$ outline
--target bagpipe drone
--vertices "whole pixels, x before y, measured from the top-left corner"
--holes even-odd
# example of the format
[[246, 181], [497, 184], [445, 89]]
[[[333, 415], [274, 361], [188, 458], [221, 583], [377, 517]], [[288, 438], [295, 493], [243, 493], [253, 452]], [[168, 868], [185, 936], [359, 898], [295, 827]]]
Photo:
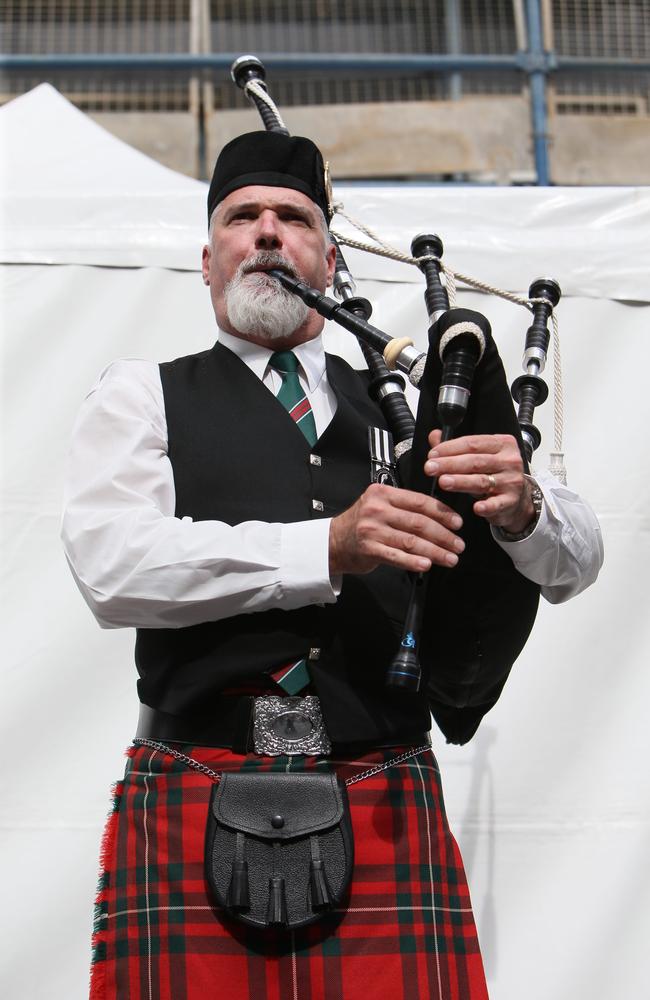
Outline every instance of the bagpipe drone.
[[[357, 337], [369, 371], [369, 392], [381, 409], [393, 439], [398, 478], [401, 485], [437, 496], [437, 479], [424, 476], [422, 469], [428, 448], [427, 437], [432, 428], [441, 427], [443, 442], [457, 434], [513, 434], [519, 442], [527, 466], [542, 437], [533, 422], [535, 407], [545, 401], [549, 391], [541, 375], [545, 367], [550, 339], [549, 324], [561, 295], [558, 283], [547, 277], [531, 283], [527, 300], [450, 271], [442, 262], [443, 244], [436, 234], [419, 234], [411, 242], [411, 257], [393, 252], [364, 227], [359, 227], [381, 244], [381, 249], [331, 234], [337, 252], [333, 299], [278, 269], [268, 273], [326, 319], [335, 321]], [[521, 577], [492, 538], [487, 524], [471, 512], [472, 497], [443, 497], [463, 515], [466, 549], [460, 564], [452, 572], [435, 567], [426, 574], [412, 574], [411, 596], [397, 653], [387, 671], [386, 684], [402, 691], [417, 691], [421, 681], [420, 633], [430, 582], [436, 576], [438, 600], [455, 612], [445, 617], [446, 629], [434, 628], [437, 660], [441, 647], [454, 645], [454, 629], [472, 628], [477, 635], [464, 648], [463, 660], [474, 657], [477, 671], [499, 660], [493, 687], [501, 689], [512, 663], [525, 643], [535, 617], [540, 588]], [[357, 295], [355, 284], [341, 250], [341, 243], [417, 264], [427, 282], [424, 295], [428, 316], [428, 352], [419, 353], [409, 338], [393, 338], [368, 322], [373, 310], [368, 300]], [[480, 313], [455, 306], [455, 277], [524, 305], [532, 311], [533, 319], [526, 335], [522, 374], [513, 382], [511, 393], [519, 408], [516, 416], [488, 320]], [[265, 68], [257, 57], [246, 55], [234, 61], [231, 77], [257, 109], [266, 129], [290, 135], [267, 88]], [[413, 416], [405, 397], [403, 374], [420, 390], [417, 418]], [[555, 471], [562, 473], [561, 441], [556, 432]], [[459, 614], [458, 600], [468, 609], [473, 600], [481, 610]], [[330, 215], [342, 209], [335, 207], [327, 178]], [[436, 684], [445, 686], [444, 670]]]

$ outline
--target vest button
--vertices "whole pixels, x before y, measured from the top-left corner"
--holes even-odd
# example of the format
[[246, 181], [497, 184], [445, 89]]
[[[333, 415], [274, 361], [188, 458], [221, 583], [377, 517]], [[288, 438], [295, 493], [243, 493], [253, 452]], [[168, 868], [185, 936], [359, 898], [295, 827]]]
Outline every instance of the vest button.
[[312, 508], [317, 511], [323, 511], [324, 507], [323, 502], [319, 500], [313, 499], [312, 502]]
[[320, 456], [316, 454], [310, 454], [309, 459], [311, 465], [319, 467], [323, 464]]
[[321, 649], [318, 647], [312, 647], [309, 651], [309, 660], [318, 660], [320, 657]]
[[273, 816], [271, 820], [271, 824], [274, 829], [280, 829], [284, 826], [285, 822], [284, 818], [278, 814]]

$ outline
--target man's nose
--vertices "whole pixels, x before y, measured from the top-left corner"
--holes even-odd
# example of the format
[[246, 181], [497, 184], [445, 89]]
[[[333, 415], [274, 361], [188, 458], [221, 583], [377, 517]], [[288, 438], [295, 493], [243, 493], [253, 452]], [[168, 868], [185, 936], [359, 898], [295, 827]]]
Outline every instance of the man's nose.
[[269, 210], [262, 212], [258, 218], [258, 225], [256, 239], [256, 248], [261, 249], [277, 249], [281, 247], [282, 242], [276, 214]]

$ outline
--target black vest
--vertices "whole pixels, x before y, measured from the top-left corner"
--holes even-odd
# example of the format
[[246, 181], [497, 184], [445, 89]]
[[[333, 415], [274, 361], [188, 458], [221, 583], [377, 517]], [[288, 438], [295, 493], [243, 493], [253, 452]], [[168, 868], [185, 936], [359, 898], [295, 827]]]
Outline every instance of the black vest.
[[[234, 353], [217, 344], [212, 350], [160, 365], [176, 498], [176, 516], [218, 520], [232, 525], [251, 520], [286, 523], [336, 515], [353, 503], [370, 483], [369, 425], [386, 426], [380, 411], [368, 396], [365, 382], [339, 357], [327, 356], [328, 377], [338, 399], [333, 420], [312, 449], [278, 400]], [[430, 729], [430, 715], [425, 695], [398, 694], [384, 688], [385, 670], [398, 645], [409, 589], [407, 575], [381, 567], [368, 575], [346, 576], [337, 603], [258, 612], [179, 629], [139, 629], [136, 644], [140, 699], [150, 706], [172, 714], [206, 718], [219, 692], [319, 648], [319, 659], [310, 661], [310, 674], [321, 700], [328, 731], [335, 742], [382, 741]]]

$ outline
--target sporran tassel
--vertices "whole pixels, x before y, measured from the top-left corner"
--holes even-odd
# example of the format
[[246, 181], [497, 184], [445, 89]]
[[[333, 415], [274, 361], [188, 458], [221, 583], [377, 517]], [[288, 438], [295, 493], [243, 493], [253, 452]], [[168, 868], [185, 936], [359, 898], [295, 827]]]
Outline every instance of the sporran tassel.
[[250, 909], [250, 899], [248, 879], [248, 864], [244, 857], [245, 849], [245, 836], [238, 831], [236, 842], [236, 850], [233, 862], [231, 878], [228, 893], [228, 905], [232, 910], [240, 912]]
[[325, 868], [322, 860], [312, 860], [310, 868], [310, 879], [311, 901], [312, 909], [316, 911], [329, 909], [332, 904]]
[[267, 924], [270, 926], [287, 926], [287, 911], [285, 893], [285, 881], [283, 877], [275, 875], [270, 877], [269, 882], [269, 899], [267, 913]]
[[233, 861], [232, 874], [228, 894], [228, 904], [231, 909], [237, 911], [244, 911], [250, 909], [250, 899], [248, 881], [248, 868], [247, 861]]

